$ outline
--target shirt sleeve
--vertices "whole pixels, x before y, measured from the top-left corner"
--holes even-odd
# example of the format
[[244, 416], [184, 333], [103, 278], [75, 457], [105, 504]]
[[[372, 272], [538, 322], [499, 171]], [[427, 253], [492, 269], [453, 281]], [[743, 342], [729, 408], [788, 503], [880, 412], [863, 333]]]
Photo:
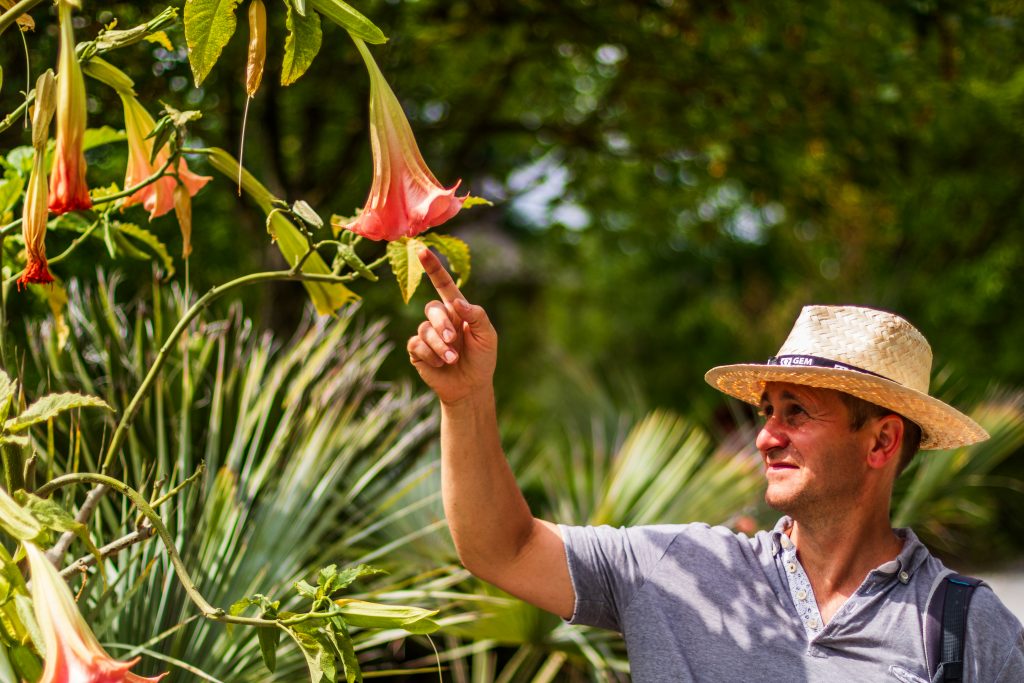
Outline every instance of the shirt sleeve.
[[983, 585], [976, 590], [970, 604], [966, 629], [967, 635], [964, 657], [966, 666], [965, 679], [968, 683], [984, 683], [991, 681], [998, 683], [1018, 683], [1024, 680], [1024, 627], [1001, 602], [988, 586]]
[[579, 527], [561, 525], [566, 550], [570, 574], [576, 597], [574, 612], [568, 623], [587, 625], [621, 631], [621, 615], [679, 534], [680, 526], [656, 526], [623, 528], [583, 526]]

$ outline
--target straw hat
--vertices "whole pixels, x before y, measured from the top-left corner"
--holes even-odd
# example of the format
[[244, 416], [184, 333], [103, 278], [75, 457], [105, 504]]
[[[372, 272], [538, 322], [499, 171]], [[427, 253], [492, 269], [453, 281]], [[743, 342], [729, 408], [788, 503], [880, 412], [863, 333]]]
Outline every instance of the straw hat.
[[785, 382], [837, 390], [892, 410], [917, 424], [922, 430], [921, 449], [947, 449], [983, 441], [990, 436], [975, 421], [943, 402], [928, 395], [932, 358], [930, 346], [921, 333], [904, 319], [889, 312], [855, 306], [808, 306], [803, 308], [789, 336], [778, 353], [765, 364], [741, 364], [716, 367], [706, 373], [705, 380], [720, 391], [755, 405], [760, 403], [766, 381]]

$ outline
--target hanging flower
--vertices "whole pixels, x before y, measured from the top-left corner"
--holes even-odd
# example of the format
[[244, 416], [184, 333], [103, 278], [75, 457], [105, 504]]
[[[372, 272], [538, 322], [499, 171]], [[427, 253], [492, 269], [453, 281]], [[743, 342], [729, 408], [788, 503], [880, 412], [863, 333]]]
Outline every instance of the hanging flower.
[[[120, 90], [120, 94], [124, 108], [125, 124], [129, 148], [129, 155], [124, 184], [125, 188], [137, 185], [164, 167], [170, 154], [167, 144], [158, 152], [155, 161], [151, 163], [153, 139], [145, 139], [155, 127], [154, 119], [131, 92]], [[194, 196], [211, 178], [190, 172], [184, 159], [179, 158], [176, 171], [178, 179], [169, 174], [142, 188], [124, 200], [125, 207], [141, 203], [150, 213], [150, 220], [167, 213], [175, 207], [174, 193], [179, 179], [190, 196]]]
[[57, 110], [57, 128], [56, 147], [50, 181], [50, 196], [49, 209], [57, 214], [80, 209], [89, 209], [92, 205], [86, 181], [86, 164], [83, 151], [83, 142], [86, 125], [86, 99], [83, 75], [76, 56], [72, 25], [71, 6], [79, 4], [70, 0], [59, 0], [60, 46], [59, 52]]
[[42, 551], [27, 541], [24, 545], [28, 557], [32, 579], [30, 588], [36, 620], [43, 638], [45, 661], [44, 671], [39, 683], [155, 683], [165, 676], [145, 677], [130, 673], [129, 669], [138, 662], [139, 658], [125, 662], [114, 660], [102, 648], [81, 615], [69, 588]]
[[353, 38], [367, 66], [370, 77], [370, 132], [374, 170], [372, 186], [366, 205], [358, 215], [351, 219], [335, 218], [334, 227], [349, 229], [369, 239], [393, 241], [402, 237], [412, 237], [453, 217], [462, 207], [467, 197], [455, 197], [459, 182], [447, 190], [436, 179], [423, 160], [409, 124], [399, 102], [363, 42]]
[[45, 237], [48, 219], [48, 192], [45, 165], [45, 150], [50, 123], [54, 114], [56, 85], [53, 72], [49, 69], [37, 79], [35, 92], [36, 99], [32, 120], [33, 163], [23, 204], [22, 233], [26, 247], [27, 259], [25, 270], [17, 282], [20, 290], [22, 285], [52, 283], [53, 278], [48, 269], [45, 251]]

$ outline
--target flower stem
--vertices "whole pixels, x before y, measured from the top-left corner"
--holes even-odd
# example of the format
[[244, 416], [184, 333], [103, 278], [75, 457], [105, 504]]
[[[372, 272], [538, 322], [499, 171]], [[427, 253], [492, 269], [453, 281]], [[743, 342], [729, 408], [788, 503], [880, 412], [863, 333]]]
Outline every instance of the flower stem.
[[22, 0], [0, 16], [0, 35], [21, 16], [29, 11], [43, 0]]

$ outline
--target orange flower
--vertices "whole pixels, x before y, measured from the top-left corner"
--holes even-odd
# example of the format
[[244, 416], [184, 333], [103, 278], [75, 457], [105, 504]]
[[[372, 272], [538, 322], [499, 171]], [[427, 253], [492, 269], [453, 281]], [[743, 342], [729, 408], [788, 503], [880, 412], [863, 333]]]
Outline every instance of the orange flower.
[[79, 209], [89, 209], [92, 205], [86, 181], [86, 164], [83, 151], [83, 141], [86, 125], [86, 99], [83, 75], [75, 53], [71, 14], [72, 0], [59, 0], [60, 43], [58, 72], [57, 123], [56, 147], [50, 181], [49, 211], [59, 214]]
[[[130, 91], [118, 90], [124, 107], [125, 123], [129, 148], [129, 155], [124, 184], [126, 189], [138, 184], [161, 169], [167, 161], [170, 152], [166, 144], [157, 155], [154, 163], [150, 163], [153, 141], [145, 137], [155, 128], [155, 120]], [[142, 188], [124, 200], [125, 207], [141, 203], [150, 213], [150, 219], [166, 214], [174, 208], [174, 191], [179, 182], [171, 175], [167, 175]], [[184, 159], [178, 159], [177, 175], [190, 196], [194, 196], [211, 178], [190, 172]]]
[[393, 241], [402, 237], [412, 237], [431, 227], [442, 224], [458, 213], [467, 197], [455, 197], [459, 182], [447, 190], [436, 179], [424, 162], [409, 124], [399, 102], [363, 42], [357, 38], [353, 38], [367, 66], [370, 77], [370, 132], [374, 170], [372, 186], [366, 205], [358, 215], [351, 219], [335, 219], [334, 226], [351, 230], [369, 239]]
[[81, 615], [67, 585], [41, 550], [26, 542], [24, 546], [28, 556], [31, 574], [31, 593], [36, 620], [43, 638], [45, 661], [44, 671], [39, 683], [157, 683], [166, 673], [153, 677], [144, 677], [128, 672], [140, 659], [123, 662], [112, 659], [102, 648]]
[[36, 101], [32, 121], [33, 163], [23, 205], [22, 232], [26, 247], [27, 259], [25, 270], [17, 282], [19, 289], [26, 284], [44, 284], [54, 282], [48, 268], [45, 252], [45, 239], [48, 217], [48, 192], [45, 168], [45, 150], [49, 127], [54, 111], [55, 79], [51, 70], [47, 70], [36, 80]]

